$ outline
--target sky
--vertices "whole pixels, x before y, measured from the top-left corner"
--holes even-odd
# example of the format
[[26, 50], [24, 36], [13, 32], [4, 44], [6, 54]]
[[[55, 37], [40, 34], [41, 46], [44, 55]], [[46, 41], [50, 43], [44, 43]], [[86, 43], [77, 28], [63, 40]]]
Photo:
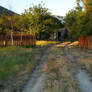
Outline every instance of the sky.
[[0, 6], [2, 6], [8, 8], [8, 9], [13, 11], [19, 14], [23, 13], [25, 9], [28, 9], [31, 5], [35, 5], [40, 3], [43, 2], [45, 3], [45, 7], [49, 9], [49, 10], [52, 14], [57, 15], [65, 16], [66, 13], [70, 10], [76, 6], [76, 0], [0, 0]]

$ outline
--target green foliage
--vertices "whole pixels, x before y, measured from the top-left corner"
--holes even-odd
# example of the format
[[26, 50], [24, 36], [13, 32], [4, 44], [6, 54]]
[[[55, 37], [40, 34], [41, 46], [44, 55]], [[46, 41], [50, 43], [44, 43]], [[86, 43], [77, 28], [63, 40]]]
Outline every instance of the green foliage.
[[15, 14], [11, 16], [8, 16], [4, 11], [0, 17], [0, 33], [2, 34], [6, 34], [6, 32], [10, 31], [12, 28], [12, 26], [14, 30], [12, 31], [16, 31], [17, 29], [17, 24], [19, 19], [19, 15]]
[[34, 45], [26, 45], [22, 47], [29, 48], [34, 48], [36, 46]]
[[5, 13], [4, 11], [3, 13], [0, 17], [0, 33], [5, 34], [7, 30], [7, 28], [9, 27], [8, 23], [9, 25], [8, 21], [9, 22], [8, 18]]
[[83, 9], [79, 6], [78, 7], [79, 3], [76, 8], [68, 12], [68, 13], [65, 18], [66, 24], [66, 26], [69, 30], [69, 37], [73, 39], [76, 39], [80, 36], [92, 35], [92, 25], [91, 27], [92, 23], [92, 18], [90, 18], [90, 14], [81, 10]]
[[34, 33], [38, 34], [42, 33], [49, 34], [53, 33], [53, 30], [58, 27], [60, 27], [60, 25], [61, 23], [56, 20], [50, 13], [47, 8], [43, 7], [45, 6], [41, 4], [37, 4], [39, 5], [36, 5], [32, 7], [30, 7], [28, 11], [27, 9], [24, 14], [27, 18], [28, 16], [29, 21], [30, 19], [29, 24], [29, 28], [30, 32], [34, 32]]
[[49, 14], [48, 9], [44, 8], [41, 4], [37, 5], [36, 5], [29, 8], [29, 10], [26, 10], [24, 14], [26, 18], [27, 16], [30, 21], [29, 22], [29, 30], [32, 32], [37, 32], [35, 33], [44, 32], [46, 30], [47, 26], [45, 26], [49, 21], [50, 23], [50, 20], [46, 20], [46, 18]]
[[15, 16], [16, 26], [17, 30], [19, 30], [21, 32], [25, 32], [29, 31], [29, 17], [28, 17], [24, 14], [20, 15], [22, 16]]

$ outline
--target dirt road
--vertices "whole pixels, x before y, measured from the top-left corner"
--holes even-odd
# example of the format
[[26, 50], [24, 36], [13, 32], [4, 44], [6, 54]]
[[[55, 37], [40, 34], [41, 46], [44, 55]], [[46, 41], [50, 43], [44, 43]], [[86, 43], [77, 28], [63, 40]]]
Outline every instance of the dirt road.
[[92, 81], [91, 83], [90, 78], [87, 73], [86, 70], [82, 70], [80, 66], [78, 66], [77, 61], [77, 60], [74, 55], [69, 52], [69, 47], [68, 49], [67, 44], [66, 44], [63, 46], [59, 47], [55, 46], [52, 48], [48, 48], [48, 49], [45, 54], [41, 57], [41, 63], [37, 67], [33, 73], [30, 77], [29, 81], [28, 82], [24, 88], [22, 92], [62, 92], [60, 91], [65, 92], [92, 92]]
[[43, 70], [43, 65], [44, 67], [47, 63], [47, 58], [49, 51], [51, 47], [49, 47], [41, 57], [40, 59], [40, 63], [36, 68], [33, 73], [30, 77], [30, 80], [29, 78], [28, 82], [24, 88], [22, 92], [44, 92], [42, 91], [44, 86], [45, 74], [42, 70]]
[[[75, 78], [76, 78], [79, 83], [79, 87], [81, 92], [92, 92], [92, 83], [90, 75], [89, 77], [87, 71], [86, 70], [82, 70], [80, 65], [79, 67], [78, 64], [78, 63], [77, 59], [80, 58], [80, 55], [79, 58], [78, 56], [76, 60], [75, 58], [72, 53], [71, 55], [68, 50], [69, 49], [66, 45], [64, 48], [64, 52], [67, 57], [71, 60], [73, 64], [76, 64], [76, 67], [71, 69], [74, 69], [72, 70], [76, 72]], [[87, 54], [90, 54], [87, 52], [85, 53], [86, 55], [87, 56]], [[81, 55], [82, 58], [84, 56]], [[77, 54], [79, 54], [78, 52]], [[77, 48], [76, 47], [76, 49], [77, 49]], [[76, 52], [77, 52], [77, 51], [76, 50]], [[80, 51], [80, 53], [81, 53], [81, 52]], [[82, 53], [83, 53], [83, 52], [82, 51]], [[88, 58], [89, 57], [87, 57], [87, 58]]]

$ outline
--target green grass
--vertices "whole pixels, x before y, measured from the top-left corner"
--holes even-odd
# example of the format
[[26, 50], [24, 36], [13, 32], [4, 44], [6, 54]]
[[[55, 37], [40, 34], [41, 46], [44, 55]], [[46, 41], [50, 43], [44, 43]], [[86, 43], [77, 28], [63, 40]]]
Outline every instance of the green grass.
[[15, 47], [7, 47], [5, 48], [0, 48], [0, 80], [5, 79], [7, 79], [11, 77], [12, 76], [16, 75], [18, 72], [26, 70], [32, 70], [35, 66], [36, 62], [37, 63], [35, 59], [36, 56], [40, 54], [43, 50], [42, 48], [29, 48]]

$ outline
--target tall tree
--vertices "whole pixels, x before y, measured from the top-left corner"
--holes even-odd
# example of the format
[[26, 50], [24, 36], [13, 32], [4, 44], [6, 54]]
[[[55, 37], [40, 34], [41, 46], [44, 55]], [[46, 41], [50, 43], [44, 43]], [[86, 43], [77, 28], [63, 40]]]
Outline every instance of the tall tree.
[[27, 9], [24, 14], [27, 18], [28, 16], [29, 21], [30, 19], [29, 26], [30, 33], [35, 33], [39, 35], [40, 38], [41, 35], [39, 34], [43, 34], [43, 33], [48, 35], [52, 33], [53, 32], [53, 28], [54, 28], [59, 24], [57, 21], [53, 21], [55, 22], [52, 21], [56, 19], [49, 13], [48, 9], [43, 6], [43, 4], [40, 4], [36, 5], [32, 7], [30, 7], [28, 11]]
[[30, 32], [34, 32], [38, 33], [39, 32], [44, 31], [45, 24], [45, 20], [46, 16], [50, 15], [49, 14], [48, 9], [43, 7], [40, 3], [39, 5], [36, 5], [32, 7], [30, 7], [28, 11], [26, 9], [25, 14], [25, 15], [29, 17], [30, 21]]
[[[69, 11], [65, 18], [66, 24], [67, 28], [68, 26], [69, 32], [69, 36], [74, 39], [78, 38], [80, 36], [92, 35], [92, 30], [91, 32], [92, 29], [92, 25], [91, 27], [92, 23], [92, 12], [88, 10], [92, 8], [85, 7], [87, 8], [86, 12], [82, 10], [80, 10], [80, 5], [79, 7], [80, 0], [77, 0], [78, 2], [77, 3], [77, 7], [74, 9]], [[86, 1], [88, 0], [81, 0], [84, 4], [84, 5], [87, 4], [88, 6], [88, 1], [90, 0]]]
[[27, 16], [24, 14], [20, 15], [22, 16], [17, 16], [19, 15], [15, 16], [16, 24], [17, 32], [18, 30], [21, 34], [21, 40], [20, 38], [21, 41], [21, 45], [22, 43], [22, 37], [23, 33], [28, 33], [29, 31], [29, 21], [30, 21], [28, 16]]
[[5, 13], [4, 11], [0, 17], [0, 34], [5, 34], [6, 32], [9, 27], [8, 22], [9, 22], [8, 17]]

